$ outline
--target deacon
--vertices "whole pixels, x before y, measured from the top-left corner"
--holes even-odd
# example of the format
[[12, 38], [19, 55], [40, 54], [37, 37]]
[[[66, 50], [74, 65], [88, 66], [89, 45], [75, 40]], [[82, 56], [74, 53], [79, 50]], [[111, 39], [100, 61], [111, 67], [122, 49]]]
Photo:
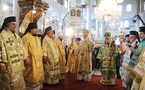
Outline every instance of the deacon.
[[71, 39], [72, 39], [70, 44], [68, 45], [67, 50], [68, 55], [67, 68], [68, 72], [73, 73], [77, 73], [77, 59], [78, 61], [77, 56], [78, 53], [77, 52], [78, 46], [77, 45], [75, 36], [73, 35]]
[[60, 74], [61, 74], [59, 78], [61, 80], [65, 79], [65, 75], [66, 71], [65, 65], [66, 61], [65, 56], [66, 55], [64, 45], [62, 41], [63, 40], [63, 36], [62, 31], [58, 31], [57, 33], [57, 37], [58, 37], [56, 40], [56, 44], [58, 48], [59, 56], [60, 70]]
[[0, 89], [3, 90], [24, 90], [26, 89], [25, 84], [24, 78], [23, 76], [23, 72], [21, 72], [25, 69], [24, 66], [24, 60], [27, 61], [26, 58], [27, 60], [28, 55], [26, 50], [23, 44], [21, 39], [16, 32], [16, 17], [13, 16], [5, 18], [4, 22], [1, 29], [0, 30], [1, 34], [0, 35]]
[[59, 54], [57, 46], [53, 38], [54, 38], [54, 34], [52, 29], [50, 26], [46, 28], [45, 31], [44, 38], [42, 40], [43, 58], [44, 58], [44, 72], [45, 70], [44, 74], [45, 78], [44, 82], [50, 85], [58, 84], [59, 83], [60, 69], [59, 58]]
[[90, 41], [92, 40], [88, 38], [89, 30], [85, 29], [84, 31], [83, 29], [83, 39], [80, 43], [78, 50], [79, 50], [78, 53], [79, 51], [78, 60], [78, 67], [77, 76], [77, 80], [83, 80], [88, 82], [91, 81], [91, 77], [92, 67], [92, 59], [91, 61], [92, 56], [92, 54], [91, 56], [93, 49], [94, 51], [94, 45], [92, 41]]
[[[145, 61], [142, 59], [142, 58], [144, 54], [145, 50], [144, 51], [145, 45], [145, 33], [144, 35], [145, 31], [145, 27], [140, 27], [140, 36], [139, 34], [141, 41], [139, 44], [134, 46], [135, 47], [130, 50], [134, 53], [130, 61], [128, 67], [127, 65], [127, 69], [131, 70], [130, 71], [130, 76], [133, 80], [133, 84], [132, 85], [131, 90], [138, 90], [140, 85], [141, 81], [142, 78], [139, 76], [143, 75], [144, 70], [141, 69], [144, 68], [143, 62]], [[141, 64], [137, 64], [140, 62], [141, 60]]]
[[[130, 88], [131, 86], [132, 79], [130, 78], [130, 80], [128, 81], [128, 87], [127, 87], [126, 82], [127, 82], [127, 76], [129, 75], [130, 71], [129, 70], [127, 70], [127, 67], [130, 61], [131, 50], [130, 49], [129, 46], [133, 46], [133, 44], [131, 44], [129, 36], [130, 36], [130, 34], [125, 35], [125, 38], [126, 38], [126, 43], [122, 43], [122, 45], [119, 46], [122, 46], [122, 51], [121, 51], [121, 54], [123, 58], [123, 62], [122, 62], [121, 79], [124, 81], [122, 82], [122, 86], [126, 88]], [[130, 83], [129, 83], [130, 82]]]
[[38, 90], [43, 88], [44, 73], [43, 66], [43, 61], [42, 59], [43, 55], [41, 46], [41, 42], [37, 35], [38, 30], [37, 25], [37, 23], [33, 22], [35, 23], [29, 23], [29, 24], [22, 38], [23, 43], [29, 55], [29, 56], [25, 62], [25, 68], [24, 72], [23, 72], [26, 85], [26, 89], [29, 90], [34, 90], [38, 89]]
[[116, 69], [116, 63], [115, 58], [117, 55], [119, 51], [117, 46], [115, 44], [114, 39], [112, 42], [110, 37], [111, 35], [111, 33], [107, 32], [106, 32], [104, 36], [105, 36], [105, 42], [101, 47], [99, 52], [97, 56], [98, 60], [99, 58], [102, 63], [101, 66], [101, 77], [102, 75], [101, 84], [104, 85], [115, 85]]

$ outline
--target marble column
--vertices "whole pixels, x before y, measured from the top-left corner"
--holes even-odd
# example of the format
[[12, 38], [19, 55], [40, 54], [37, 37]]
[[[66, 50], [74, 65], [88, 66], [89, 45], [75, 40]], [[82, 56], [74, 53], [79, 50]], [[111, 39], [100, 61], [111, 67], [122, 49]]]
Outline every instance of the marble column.
[[73, 7], [76, 7], [76, 0], [71, 0], [71, 5], [69, 6]]
[[43, 35], [45, 32], [45, 21], [46, 17], [45, 19], [46, 13], [47, 12], [44, 12], [43, 17]]
[[105, 31], [104, 33], [105, 26], [105, 22], [102, 21], [101, 24], [101, 40], [104, 40], [104, 35]]
[[59, 26], [57, 31], [56, 29], [56, 33], [58, 30], [61, 30], [61, 17], [62, 5], [59, 4]]
[[95, 36], [95, 40], [99, 40], [99, 22], [96, 18], [96, 25]]
[[19, 33], [19, 28], [20, 24], [19, 26], [20, 14], [20, 8], [18, 4], [18, 0], [13, 0], [13, 15], [16, 16], [17, 27], [16, 28], [16, 32]]
[[140, 0], [140, 12], [144, 12], [144, 0]]
[[90, 30], [89, 31], [89, 36], [87, 37], [91, 38], [91, 30], [92, 24], [91, 26], [92, 21], [91, 23], [92, 18], [91, 15], [92, 12], [91, 7], [87, 7], [87, 20], [86, 29]]

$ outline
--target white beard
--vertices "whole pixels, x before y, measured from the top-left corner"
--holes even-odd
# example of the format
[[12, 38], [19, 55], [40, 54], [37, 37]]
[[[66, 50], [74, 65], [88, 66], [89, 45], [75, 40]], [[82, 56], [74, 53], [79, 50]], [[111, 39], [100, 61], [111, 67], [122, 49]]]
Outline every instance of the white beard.
[[87, 39], [82, 39], [85, 41], [89, 38], [85, 38]]

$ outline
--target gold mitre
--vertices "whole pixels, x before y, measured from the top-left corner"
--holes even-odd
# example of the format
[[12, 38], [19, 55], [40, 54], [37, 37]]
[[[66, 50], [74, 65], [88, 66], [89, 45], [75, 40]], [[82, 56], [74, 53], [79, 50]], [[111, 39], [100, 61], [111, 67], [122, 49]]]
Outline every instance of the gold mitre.
[[89, 30], [85, 29], [84, 31], [83, 29], [83, 35], [88, 35], [89, 34]]
[[104, 35], [105, 38], [110, 38], [111, 37], [111, 33], [110, 32], [106, 32]]

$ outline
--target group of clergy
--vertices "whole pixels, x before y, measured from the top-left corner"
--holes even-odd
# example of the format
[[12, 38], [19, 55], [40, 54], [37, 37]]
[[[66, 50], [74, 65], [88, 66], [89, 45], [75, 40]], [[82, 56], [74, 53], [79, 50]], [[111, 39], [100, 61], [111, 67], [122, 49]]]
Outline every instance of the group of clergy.
[[77, 80], [80, 80], [91, 81], [91, 53], [94, 49], [94, 45], [92, 41], [88, 38], [89, 30], [84, 30], [83, 33], [83, 39], [80, 43], [80, 38], [76, 39], [73, 35], [71, 43], [68, 47], [67, 50], [68, 54], [69, 52], [67, 66], [65, 65], [66, 61], [66, 55], [64, 45], [62, 41], [63, 40], [63, 36], [62, 31], [58, 31], [57, 34], [57, 38], [55, 41], [55, 36], [51, 26], [45, 28], [45, 32], [41, 40], [38, 37], [38, 32], [37, 23], [34, 22], [29, 24], [25, 32], [21, 38], [19, 36], [16, 32], [16, 26], [17, 28], [16, 20], [16, 16], [6, 17], [5, 19], [2, 26], [0, 30], [0, 90], [38, 90], [43, 89], [43, 84], [45, 83], [49, 85], [51, 85], [58, 84], [60, 79], [61, 80], [65, 79], [66, 68], [69, 72], [73, 73], [77, 73]]
[[[63, 36], [62, 31], [57, 31], [57, 37], [55, 41], [55, 36], [51, 26], [45, 28], [45, 32], [41, 40], [38, 37], [38, 33], [37, 23], [34, 22], [29, 24], [24, 34], [21, 39], [16, 32], [16, 17], [14, 16], [9, 17], [5, 18], [4, 22], [0, 30], [0, 89], [3, 90], [38, 90], [43, 89], [43, 83], [51, 85], [58, 84], [60, 80], [65, 80], [65, 74], [67, 69], [71, 73], [77, 73], [77, 80], [83, 80], [88, 82], [91, 81], [92, 63], [92, 53], [95, 47], [93, 42], [88, 38], [89, 30], [83, 30], [83, 37], [82, 41], [79, 37], [76, 41], [76, 37], [73, 35], [71, 39], [71, 43], [68, 46], [66, 50], [68, 54], [67, 66], [66, 63], [66, 55], [65, 48], [63, 42]], [[140, 32], [134, 31], [130, 31], [130, 34], [126, 34], [126, 43], [121, 43], [119, 47], [115, 45], [115, 38], [111, 39], [111, 33], [107, 32], [104, 34], [105, 40], [104, 44], [100, 48], [99, 52], [96, 58], [101, 62], [101, 84], [106, 85], [115, 85], [116, 69], [116, 57], [119, 52], [122, 56], [123, 60], [121, 77], [123, 81], [123, 86], [128, 90], [145, 90], [145, 77], [144, 73], [145, 69], [145, 27], [140, 27]], [[120, 41], [124, 41], [121, 38]]]
[[139, 32], [135, 31], [130, 31], [130, 33], [126, 35], [125, 34], [126, 42], [121, 44], [120, 52], [122, 55], [123, 60], [122, 65], [121, 77], [123, 81], [122, 84], [122, 86], [126, 88], [128, 90], [145, 90], [145, 73], [144, 75], [145, 71], [145, 27], [140, 27], [140, 28]]

